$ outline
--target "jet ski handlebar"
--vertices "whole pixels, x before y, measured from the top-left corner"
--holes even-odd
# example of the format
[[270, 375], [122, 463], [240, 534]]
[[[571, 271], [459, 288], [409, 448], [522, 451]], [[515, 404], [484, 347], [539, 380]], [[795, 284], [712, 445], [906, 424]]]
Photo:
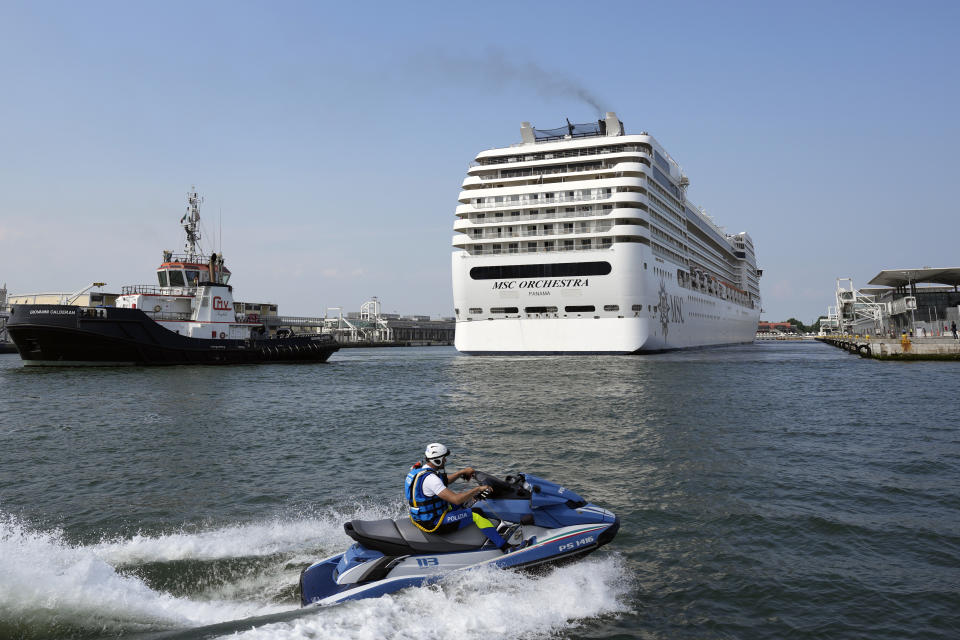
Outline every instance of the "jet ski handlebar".
[[477, 484], [491, 486], [491, 493], [486, 497], [495, 498], [530, 498], [530, 493], [525, 487], [525, 479], [523, 474], [512, 475], [508, 475], [503, 479], [481, 471], [475, 471], [473, 477]]

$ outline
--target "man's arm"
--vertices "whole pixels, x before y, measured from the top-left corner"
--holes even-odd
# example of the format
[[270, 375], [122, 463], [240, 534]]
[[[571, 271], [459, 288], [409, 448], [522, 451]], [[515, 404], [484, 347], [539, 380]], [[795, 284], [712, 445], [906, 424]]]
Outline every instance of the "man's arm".
[[471, 467], [467, 467], [456, 472], [448, 475], [448, 483], [452, 483], [461, 478], [468, 480], [472, 478], [474, 474], [474, 469]]
[[490, 490], [490, 487], [486, 485], [481, 485], [464, 492], [455, 492], [448, 488], [443, 489], [436, 495], [447, 502], [459, 506], [486, 490]]

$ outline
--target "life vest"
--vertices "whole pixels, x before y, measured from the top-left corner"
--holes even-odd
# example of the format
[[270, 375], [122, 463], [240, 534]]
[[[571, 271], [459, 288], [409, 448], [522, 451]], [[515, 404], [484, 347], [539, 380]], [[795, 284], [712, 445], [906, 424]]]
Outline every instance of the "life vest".
[[426, 532], [435, 531], [441, 524], [446, 513], [454, 507], [438, 496], [426, 496], [423, 492], [423, 482], [429, 474], [435, 474], [441, 479], [445, 487], [448, 485], [447, 475], [445, 471], [436, 469], [418, 462], [411, 468], [406, 477], [405, 484], [405, 496], [409, 506], [410, 518], [417, 527]]

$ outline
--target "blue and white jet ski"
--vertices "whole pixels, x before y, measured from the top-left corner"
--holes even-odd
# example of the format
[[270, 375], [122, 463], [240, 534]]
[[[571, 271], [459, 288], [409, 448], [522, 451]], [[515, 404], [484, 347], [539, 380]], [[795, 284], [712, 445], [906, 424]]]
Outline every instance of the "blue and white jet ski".
[[569, 489], [530, 474], [517, 474], [500, 479], [482, 472], [475, 472], [476, 482], [492, 487], [489, 495], [471, 505], [496, 524], [502, 535], [507, 536], [512, 550], [505, 553], [492, 545], [477, 527], [471, 526], [443, 535], [424, 533], [408, 518], [367, 521], [355, 520], [344, 524], [345, 533], [356, 541], [347, 551], [316, 562], [302, 572], [300, 582], [302, 605], [327, 605], [347, 600], [376, 597], [408, 587], [427, 585], [452, 572], [490, 565], [505, 569], [527, 567], [564, 560], [590, 553], [613, 539], [620, 527], [619, 518], [609, 511], [591, 504]]

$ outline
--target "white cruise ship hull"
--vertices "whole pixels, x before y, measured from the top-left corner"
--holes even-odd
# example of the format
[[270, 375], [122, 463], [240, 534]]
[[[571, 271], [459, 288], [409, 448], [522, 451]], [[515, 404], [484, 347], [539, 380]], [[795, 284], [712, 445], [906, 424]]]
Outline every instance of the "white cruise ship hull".
[[[630, 354], [753, 342], [760, 310], [677, 284], [677, 266], [654, 256], [641, 244], [620, 244], [603, 251], [572, 251], [543, 254], [474, 257], [460, 251], [452, 255], [454, 300], [457, 311], [455, 346], [461, 352], [474, 355], [518, 354]], [[609, 262], [611, 269], [608, 275], [562, 278], [472, 279], [470, 270], [476, 266], [598, 262]], [[557, 308], [554, 313], [528, 313], [537, 308]], [[571, 307], [593, 307], [593, 311], [570, 312]], [[515, 314], [490, 311], [516, 308]]]

